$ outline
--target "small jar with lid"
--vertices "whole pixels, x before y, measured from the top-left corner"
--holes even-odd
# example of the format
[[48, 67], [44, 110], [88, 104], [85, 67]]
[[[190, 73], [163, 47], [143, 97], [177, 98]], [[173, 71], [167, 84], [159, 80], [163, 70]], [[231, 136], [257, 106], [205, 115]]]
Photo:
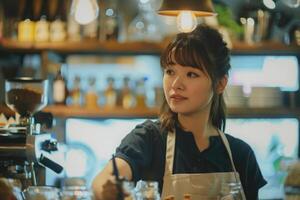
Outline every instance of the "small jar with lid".
[[160, 196], [158, 188], [158, 182], [154, 181], [142, 181], [142, 180], [138, 182], [136, 188], [136, 199], [139, 200], [160, 200]]

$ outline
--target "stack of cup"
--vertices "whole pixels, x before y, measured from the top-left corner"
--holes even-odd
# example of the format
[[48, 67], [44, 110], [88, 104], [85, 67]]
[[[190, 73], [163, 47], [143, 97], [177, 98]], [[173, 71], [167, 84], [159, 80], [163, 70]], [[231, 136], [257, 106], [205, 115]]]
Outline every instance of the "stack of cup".
[[278, 107], [282, 106], [283, 97], [279, 87], [253, 87], [252, 88], [248, 103], [250, 107]]
[[224, 94], [224, 98], [225, 102], [228, 107], [245, 107], [247, 104], [247, 99], [244, 95], [243, 88], [243, 86], [239, 85], [228, 85], [226, 89]]

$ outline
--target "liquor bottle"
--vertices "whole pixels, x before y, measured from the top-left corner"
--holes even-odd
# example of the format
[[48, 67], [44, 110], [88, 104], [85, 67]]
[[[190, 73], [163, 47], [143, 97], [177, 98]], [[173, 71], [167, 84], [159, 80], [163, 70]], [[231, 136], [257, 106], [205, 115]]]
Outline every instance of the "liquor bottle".
[[53, 81], [53, 100], [54, 104], [66, 104], [67, 92], [66, 82], [62, 74], [61, 69], [59, 69], [54, 80]]
[[129, 84], [130, 82], [130, 81], [129, 77], [124, 77], [123, 82], [123, 86], [121, 92], [122, 107], [127, 109], [130, 108], [134, 107], [135, 105], [135, 98]]
[[85, 104], [86, 108], [91, 109], [97, 108], [98, 106], [98, 98], [96, 90], [96, 78], [94, 77], [90, 77], [88, 80], [89, 84], [89, 88], [87, 92], [86, 91], [85, 100]]
[[98, 36], [98, 27], [99, 21], [100, 21], [98, 17], [94, 19], [94, 20], [87, 24], [83, 25], [83, 30], [82, 34], [84, 39], [89, 39], [96, 40]]
[[33, 42], [34, 40], [34, 31], [35, 23], [33, 20], [33, 0], [26, 0], [25, 8], [23, 16], [21, 20], [18, 24], [18, 41], [23, 42]]
[[141, 108], [147, 107], [146, 106], [146, 102], [147, 98], [146, 93], [145, 83], [147, 79], [146, 77], [139, 79], [136, 84], [136, 107]]
[[119, 32], [119, 26], [120, 24], [117, 6], [117, 1], [115, 0], [106, 0], [105, 4], [106, 6], [105, 11], [105, 15], [103, 25], [100, 34], [100, 40], [118, 40]]
[[166, 197], [165, 196], [164, 200], [174, 200], [175, 199], [174, 195], [170, 195]]
[[55, 20], [50, 24], [50, 41], [56, 42], [60, 42], [65, 41], [67, 35], [66, 32], [66, 5], [65, 0], [59, 0], [58, 3], [56, 10]]
[[41, 9], [40, 18], [36, 23], [35, 28], [35, 41], [38, 42], [45, 42], [49, 40], [49, 22], [47, 18], [48, 0], [43, 0], [42, 3]]
[[105, 90], [106, 106], [109, 107], [114, 107], [116, 106], [117, 94], [116, 89], [114, 87], [114, 78], [110, 77], [108, 77], [107, 80], [107, 86]]
[[[68, 13], [67, 18], [67, 36], [68, 40], [73, 41], [80, 41], [82, 39], [81, 32], [81, 27], [79, 23], [75, 21], [74, 15], [70, 14], [71, 12], [71, 10], [68, 10], [67, 13]], [[71, 9], [71, 5], [72, 5], [70, 0], [69, 0], [67, 4], [67, 7]], [[74, 1], [71, 2], [74, 3]]]
[[81, 79], [80, 77], [76, 75], [73, 81], [73, 88], [71, 92], [70, 91], [71, 95], [71, 104], [74, 106], [81, 106], [82, 104], [82, 98], [83, 94], [82, 96], [81, 83]]
[[190, 194], [184, 194], [183, 199], [184, 200], [191, 200], [192, 199]]

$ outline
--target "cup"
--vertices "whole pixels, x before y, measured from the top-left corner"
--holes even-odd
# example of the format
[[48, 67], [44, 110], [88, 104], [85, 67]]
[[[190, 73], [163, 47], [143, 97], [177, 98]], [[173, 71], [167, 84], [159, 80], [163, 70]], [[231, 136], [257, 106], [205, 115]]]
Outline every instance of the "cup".
[[59, 195], [59, 189], [54, 187], [46, 186], [30, 186], [22, 192], [26, 200], [60, 200]]
[[154, 181], [144, 181], [140, 180], [142, 181], [137, 182], [136, 191], [136, 199], [139, 200], [159, 200], [160, 198], [160, 196], [158, 188], [158, 182]]
[[222, 194], [221, 200], [243, 200], [242, 195], [242, 188], [241, 183], [235, 182], [228, 182], [226, 183], [222, 183], [221, 192], [221, 196]]
[[93, 200], [93, 195], [92, 191], [87, 188], [88, 187], [82, 186], [66, 186], [62, 188], [61, 195], [61, 200]]

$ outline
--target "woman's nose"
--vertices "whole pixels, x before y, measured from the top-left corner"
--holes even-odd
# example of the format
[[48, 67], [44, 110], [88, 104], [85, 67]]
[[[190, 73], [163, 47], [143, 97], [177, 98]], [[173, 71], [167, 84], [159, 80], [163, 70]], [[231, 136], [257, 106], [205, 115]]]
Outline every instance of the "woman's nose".
[[178, 76], [176, 76], [172, 83], [172, 88], [175, 89], [184, 89], [184, 85], [183, 82], [182, 77]]

